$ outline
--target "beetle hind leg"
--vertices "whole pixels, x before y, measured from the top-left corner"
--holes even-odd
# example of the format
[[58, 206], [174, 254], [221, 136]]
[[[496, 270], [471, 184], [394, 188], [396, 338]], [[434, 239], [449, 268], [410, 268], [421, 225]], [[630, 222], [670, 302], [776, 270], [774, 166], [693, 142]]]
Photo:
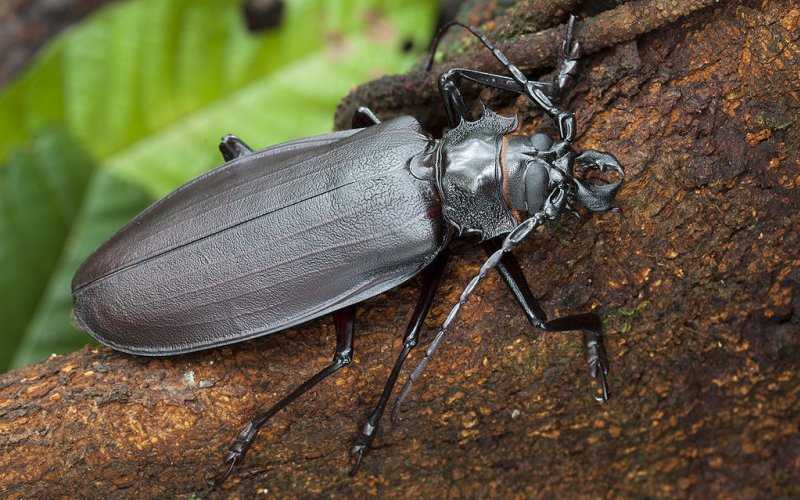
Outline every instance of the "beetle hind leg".
[[232, 134], [227, 134], [222, 137], [219, 147], [221, 153], [225, 161], [229, 161], [236, 158], [252, 153], [254, 151], [248, 145], [236, 136]]
[[317, 384], [351, 362], [353, 350], [354, 322], [355, 312], [354, 306], [350, 306], [333, 313], [336, 330], [336, 350], [331, 364], [319, 372], [282, 399], [267, 411], [255, 415], [252, 419], [239, 433], [230, 446], [224, 460], [225, 472], [219, 477], [206, 480], [213, 489], [219, 487], [229, 476], [237, 463], [243, 459], [262, 426], [273, 416]]

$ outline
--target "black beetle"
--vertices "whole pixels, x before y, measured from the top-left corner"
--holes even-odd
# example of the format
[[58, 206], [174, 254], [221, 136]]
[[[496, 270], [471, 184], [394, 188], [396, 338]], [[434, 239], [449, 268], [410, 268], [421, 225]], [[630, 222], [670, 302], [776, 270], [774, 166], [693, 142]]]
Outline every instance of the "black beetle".
[[[354, 305], [422, 273], [423, 287], [405, 335], [403, 347], [377, 405], [365, 423], [353, 448], [355, 473], [372, 442], [405, 358], [416, 344], [448, 259], [448, 245], [452, 235], [477, 234], [489, 257], [465, 289], [397, 399], [392, 417], [478, 282], [496, 267], [532, 324], [546, 331], [583, 330], [590, 375], [600, 381], [602, 400], [608, 398], [606, 356], [602, 345], [600, 317], [584, 313], [547, 321], [511, 251], [547, 220], [557, 219], [575, 201], [593, 211], [608, 210], [623, 181], [601, 184], [574, 178], [572, 168], [624, 172], [613, 155], [590, 150], [577, 155], [570, 147], [575, 135], [575, 116], [552, 103], [574, 75], [579, 48], [572, 40], [574, 21], [571, 17], [561, 48], [558, 73], [553, 83], [530, 81], [480, 34], [468, 25], [452, 22], [439, 32], [429, 55], [428, 69], [441, 33], [454, 24], [473, 32], [507, 69], [511, 77], [458, 68], [440, 75], [439, 86], [450, 128], [439, 141], [427, 137], [416, 120], [407, 116], [381, 122], [366, 108], [359, 109], [353, 121], [371, 121], [371, 126], [293, 141], [255, 152], [232, 134], [224, 137], [219, 147], [227, 163], [183, 185], [145, 210], [94, 252], [78, 270], [72, 282], [75, 323], [103, 343], [124, 352], [141, 355], [164, 356], [210, 348], [276, 332], [332, 312], [337, 336], [334, 361], [267, 411], [256, 415], [232, 443], [225, 458], [226, 472], [214, 485], [222, 482], [246, 452], [261, 427], [276, 412], [352, 360]], [[456, 82], [461, 79], [527, 96], [557, 122], [560, 138], [557, 142], [540, 133], [529, 138], [514, 134], [518, 119], [499, 116], [487, 109], [476, 119], [465, 104]]]

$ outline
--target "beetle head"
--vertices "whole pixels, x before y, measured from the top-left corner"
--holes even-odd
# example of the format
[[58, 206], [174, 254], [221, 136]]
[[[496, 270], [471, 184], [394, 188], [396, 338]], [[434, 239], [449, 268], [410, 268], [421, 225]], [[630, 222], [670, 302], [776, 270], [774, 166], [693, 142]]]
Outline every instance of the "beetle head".
[[504, 185], [509, 205], [519, 213], [531, 215], [542, 209], [550, 193], [557, 184], [564, 184], [564, 180], [570, 178], [570, 166], [576, 154], [564, 143], [555, 143], [548, 135], [537, 133], [529, 138], [524, 136], [509, 136], [505, 156], [505, 176]]
[[529, 138], [522, 136], [510, 136], [505, 157], [507, 181], [504, 183], [509, 204], [517, 211], [530, 215], [542, 209], [550, 193], [558, 187], [565, 191], [566, 197], [577, 201], [588, 209], [594, 211], [602, 211], [611, 208], [614, 197], [622, 184], [622, 180], [605, 184], [599, 184], [587, 179], [577, 179], [572, 176], [573, 168], [581, 172], [596, 170], [604, 173], [615, 172], [621, 176], [625, 174], [618, 161], [611, 154], [590, 150], [577, 155], [566, 142], [555, 142], [545, 134], [537, 133]]

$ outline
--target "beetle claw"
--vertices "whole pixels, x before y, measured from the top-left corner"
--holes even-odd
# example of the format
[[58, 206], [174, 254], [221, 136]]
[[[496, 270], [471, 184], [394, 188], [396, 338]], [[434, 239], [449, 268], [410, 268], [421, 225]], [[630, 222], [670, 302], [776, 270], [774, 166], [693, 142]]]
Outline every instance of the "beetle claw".
[[228, 465], [227, 470], [218, 478], [210, 478], [206, 479], [206, 482], [211, 489], [215, 490], [221, 486], [230, 475], [232, 472], [234, 467], [241, 457], [240, 455], [229, 454], [224, 462], [225, 465]]
[[373, 441], [378, 427], [374, 425], [368, 420], [364, 425], [349, 453], [356, 459], [356, 461], [348, 475], [353, 476], [358, 472], [365, 454], [371, 447]]
[[607, 367], [603, 366], [603, 368], [599, 373], [598, 377], [602, 392], [599, 396], [596, 394], [593, 396], [596, 401], [600, 402], [604, 402], [608, 400], [610, 395], [606, 375], [607, 371]]
[[351, 449], [351, 455], [356, 459], [353, 466], [349, 472], [349, 476], [355, 476], [359, 470], [363, 459], [364, 454], [366, 450], [366, 445], [354, 445]]
[[564, 38], [563, 37], [559, 55], [562, 60], [577, 60], [580, 56], [580, 45], [577, 40], [573, 40], [574, 34], [574, 28], [576, 17], [571, 15], [568, 21], [567, 21]]

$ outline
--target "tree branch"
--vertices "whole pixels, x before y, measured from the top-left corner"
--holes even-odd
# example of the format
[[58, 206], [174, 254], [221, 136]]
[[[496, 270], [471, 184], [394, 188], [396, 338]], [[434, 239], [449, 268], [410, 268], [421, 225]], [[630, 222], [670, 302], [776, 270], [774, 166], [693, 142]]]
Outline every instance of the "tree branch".
[[[798, 497], [797, 452], [800, 447], [800, 293], [800, 195], [800, 100], [796, 91], [800, 64], [800, 7], [796, 1], [731, 2], [649, 35], [647, 40], [590, 56], [567, 105], [578, 116], [579, 147], [612, 151], [626, 168], [626, 183], [616, 200], [620, 210], [546, 226], [516, 253], [550, 317], [593, 310], [603, 316], [613, 399], [601, 406], [591, 399], [579, 334], [544, 334], [532, 328], [498, 278], [492, 274], [478, 290], [404, 406], [401, 425], [392, 428], [386, 420], [358, 475], [349, 478], [349, 447], [379, 394], [401, 345], [402, 331], [416, 300], [417, 280], [359, 305], [354, 362], [276, 416], [261, 432], [250, 452], [219, 496], [251, 497], [267, 492], [281, 496], [495, 497], [698, 497]], [[163, 359], [128, 356], [103, 348], [88, 348], [0, 376], [0, 492], [4, 497], [211, 496], [203, 480], [219, 467], [226, 447], [252, 413], [275, 402], [330, 361], [335, 339], [330, 319], [322, 319], [259, 340], [191, 355]], [[457, 244], [421, 341], [425, 345], [485, 256], [468, 240]], [[627, 34], [644, 28], [623, 25], [637, 10], [615, 20]], [[408, 363], [412, 367], [425, 349], [416, 350]], [[681, 2], [682, 13], [700, 3]]]
[[[335, 117], [335, 128], [339, 130], [349, 128], [353, 114], [359, 106], [368, 106], [381, 117], [387, 118], [403, 114], [410, 114], [416, 117], [426, 126], [432, 129], [439, 128], [444, 121], [436, 83], [439, 73], [453, 67], [465, 67], [486, 71], [498, 70], [499, 64], [488, 51], [479, 48], [471, 53], [434, 66], [432, 71], [417, 70], [401, 75], [386, 76], [358, 87], [345, 97], [338, 107]], [[633, 39], [641, 35], [660, 28], [701, 9], [716, 4], [720, 0], [635, 0], [578, 23], [575, 36], [581, 45], [583, 54], [588, 55]], [[509, 59], [528, 74], [554, 65], [557, 59], [557, 52], [564, 33], [564, 26], [560, 25], [536, 33], [519, 35], [509, 44], [503, 46], [501, 38], [495, 40]], [[557, 3], [553, 12], [557, 12], [563, 4]]]

